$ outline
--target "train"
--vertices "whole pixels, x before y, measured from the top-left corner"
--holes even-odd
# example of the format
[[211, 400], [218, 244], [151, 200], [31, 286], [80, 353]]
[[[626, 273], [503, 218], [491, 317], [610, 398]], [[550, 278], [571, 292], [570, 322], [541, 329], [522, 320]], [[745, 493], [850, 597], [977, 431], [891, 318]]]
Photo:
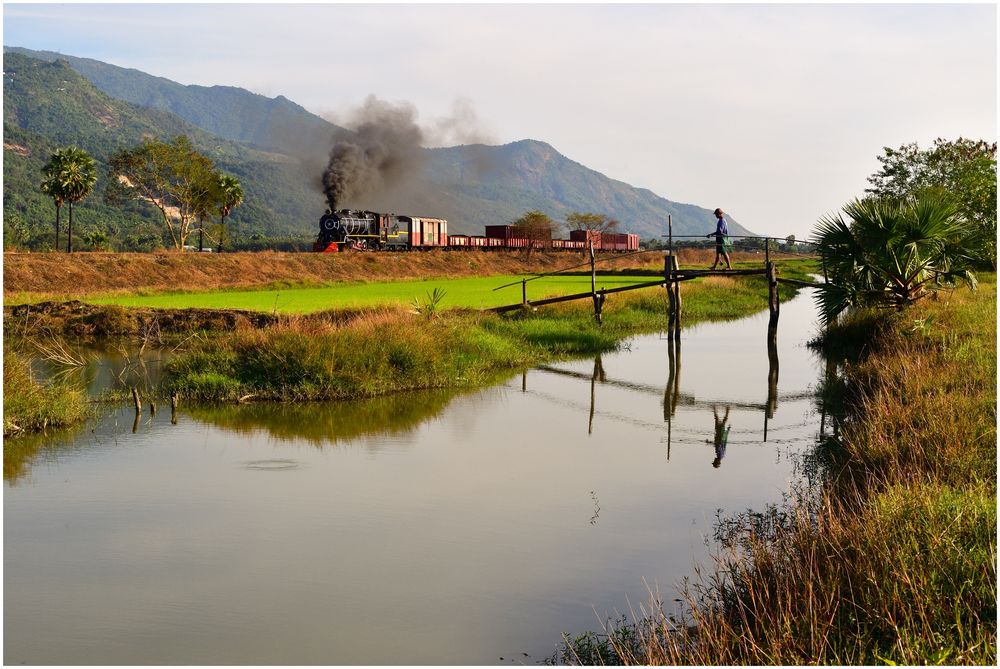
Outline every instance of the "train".
[[482, 236], [464, 235], [449, 235], [445, 219], [343, 209], [335, 211], [328, 211], [320, 218], [318, 238], [314, 245], [315, 252], [330, 253], [346, 250], [377, 250], [402, 251], [439, 249], [454, 250], [509, 250], [524, 249], [585, 251], [592, 243], [595, 250], [622, 252], [639, 250], [639, 236], [635, 234], [584, 230], [571, 230], [569, 239], [527, 239], [514, 225], [487, 225]]

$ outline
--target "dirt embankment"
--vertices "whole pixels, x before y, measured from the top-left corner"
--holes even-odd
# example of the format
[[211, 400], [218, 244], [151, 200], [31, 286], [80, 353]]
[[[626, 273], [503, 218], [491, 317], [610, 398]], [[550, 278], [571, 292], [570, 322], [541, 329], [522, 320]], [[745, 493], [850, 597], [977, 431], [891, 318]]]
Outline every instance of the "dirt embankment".
[[[215, 254], [179, 253], [108, 253], [86, 252], [69, 255], [57, 253], [5, 253], [3, 262], [4, 296], [26, 293], [56, 297], [80, 296], [96, 293], [174, 290], [204, 290], [264, 286], [277, 283], [302, 284], [319, 284], [336, 281], [362, 281], [548, 272], [584, 262], [583, 256], [575, 253], [534, 253], [528, 258], [521, 252], [487, 252], [431, 251], [408, 253], [359, 253], [325, 254], [271, 252]], [[657, 253], [652, 253], [601, 264], [602, 268], [663, 264]]]
[[[209, 254], [165, 252], [155, 253], [3, 253], [3, 288], [5, 299], [30, 292], [34, 299], [66, 299], [101, 293], [122, 293], [264, 287], [271, 285], [316, 285], [339, 281], [374, 281], [550, 272], [582, 264], [577, 271], [586, 272], [587, 257], [575, 252], [532, 253], [529, 258], [522, 252], [443, 251], [399, 253], [382, 252], [328, 254], [269, 252]], [[659, 271], [663, 269], [663, 251], [653, 251], [648, 253], [599, 256], [598, 271], [648, 270]], [[679, 254], [681, 266], [709, 266], [714, 258], [714, 251], [707, 249], [682, 249]], [[733, 253], [733, 262], [764, 262], [761, 253]]]

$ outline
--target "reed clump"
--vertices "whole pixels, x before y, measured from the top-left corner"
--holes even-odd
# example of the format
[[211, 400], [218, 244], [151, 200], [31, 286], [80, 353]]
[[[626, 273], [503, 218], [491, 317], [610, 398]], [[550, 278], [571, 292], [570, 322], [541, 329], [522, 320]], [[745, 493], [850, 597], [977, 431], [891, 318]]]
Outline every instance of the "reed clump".
[[857, 334], [860, 323], [872, 324], [862, 360], [847, 363], [840, 379], [848, 409], [835, 438], [818, 447], [825, 485], [801, 492], [766, 528], [747, 515], [709, 573], [684, 589], [686, 614], [673, 619], [659, 607], [647, 618], [621, 622], [602, 634], [569, 638], [554, 660], [578, 663], [731, 665], [740, 664], [996, 664], [996, 276], [990, 276], [976, 293], [965, 290], [875, 322], [867, 316], [840, 326]]
[[45, 383], [34, 378], [27, 360], [18, 352], [11, 347], [5, 345], [3, 359], [3, 433], [5, 437], [73, 424], [85, 419], [88, 407], [83, 391], [72, 387], [68, 383], [57, 381]]

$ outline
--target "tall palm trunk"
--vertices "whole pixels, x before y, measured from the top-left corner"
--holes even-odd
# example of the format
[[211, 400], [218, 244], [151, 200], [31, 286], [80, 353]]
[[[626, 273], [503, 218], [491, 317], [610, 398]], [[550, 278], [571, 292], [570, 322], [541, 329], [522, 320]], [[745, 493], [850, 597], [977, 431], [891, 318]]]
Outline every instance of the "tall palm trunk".
[[224, 241], [225, 233], [225, 216], [221, 214], [220, 219], [220, 233], [218, 247], [217, 251], [220, 253], [223, 252]]
[[56, 204], [56, 210], [55, 235], [55, 239], [54, 250], [58, 251], [59, 246], [60, 226], [60, 220], [61, 204]]
[[68, 232], [67, 249], [67, 253], [72, 253], [72, 240], [73, 218], [73, 204], [71, 200], [69, 203], [69, 217]]
[[199, 252], [203, 252], [203, 234], [204, 228], [203, 217], [199, 216]]

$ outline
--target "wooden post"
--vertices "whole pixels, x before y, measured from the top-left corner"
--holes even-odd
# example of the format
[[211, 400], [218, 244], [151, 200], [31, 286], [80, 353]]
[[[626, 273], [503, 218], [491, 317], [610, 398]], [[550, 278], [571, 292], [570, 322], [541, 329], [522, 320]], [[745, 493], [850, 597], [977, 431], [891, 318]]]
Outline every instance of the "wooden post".
[[602, 312], [604, 303], [606, 299], [606, 295], [602, 286], [601, 291], [595, 294], [594, 299], [595, 313], [595, 317], [599, 325], [602, 324]]
[[779, 314], [779, 302], [778, 293], [777, 272], [775, 263], [767, 262], [766, 273], [769, 291], [768, 296], [769, 317], [768, 332], [768, 337], [773, 339], [776, 335]]
[[150, 403], [150, 415], [155, 417], [156, 413], [156, 407], [155, 400], [151, 398]]
[[522, 279], [522, 304], [525, 305], [527, 304], [526, 293], [526, 279]]
[[668, 250], [671, 256], [673, 255], [672, 232], [672, 215], [668, 214]]
[[667, 332], [669, 341], [672, 341], [674, 336], [674, 328], [677, 312], [675, 305], [675, 297], [673, 281], [673, 275], [672, 254], [667, 253], [664, 257], [664, 275], [668, 296], [668, 327]]
[[141, 403], [138, 392], [136, 387], [132, 387], [131, 392], [134, 405], [135, 415], [131, 432], [136, 433], [138, 430], [141, 414]]
[[674, 338], [679, 341], [680, 339], [682, 308], [682, 301], [680, 293], [680, 281], [676, 278], [679, 271], [679, 262], [676, 255], [671, 255], [671, 274], [673, 278], [673, 292], [674, 294], [673, 301], [675, 312], [674, 326], [675, 330], [674, 334]]
[[176, 414], [179, 398], [179, 394], [175, 391], [170, 394], [171, 408], [171, 424], [177, 424], [177, 419]]
[[592, 240], [589, 241], [589, 251], [591, 270], [591, 284], [592, 290], [591, 292], [594, 305], [595, 318], [598, 324], [602, 324], [601, 314], [604, 298], [603, 294], [599, 296], [596, 289], [596, 265], [595, 254]]
[[770, 238], [765, 238], [765, 265], [766, 267], [770, 264], [769, 255]]

